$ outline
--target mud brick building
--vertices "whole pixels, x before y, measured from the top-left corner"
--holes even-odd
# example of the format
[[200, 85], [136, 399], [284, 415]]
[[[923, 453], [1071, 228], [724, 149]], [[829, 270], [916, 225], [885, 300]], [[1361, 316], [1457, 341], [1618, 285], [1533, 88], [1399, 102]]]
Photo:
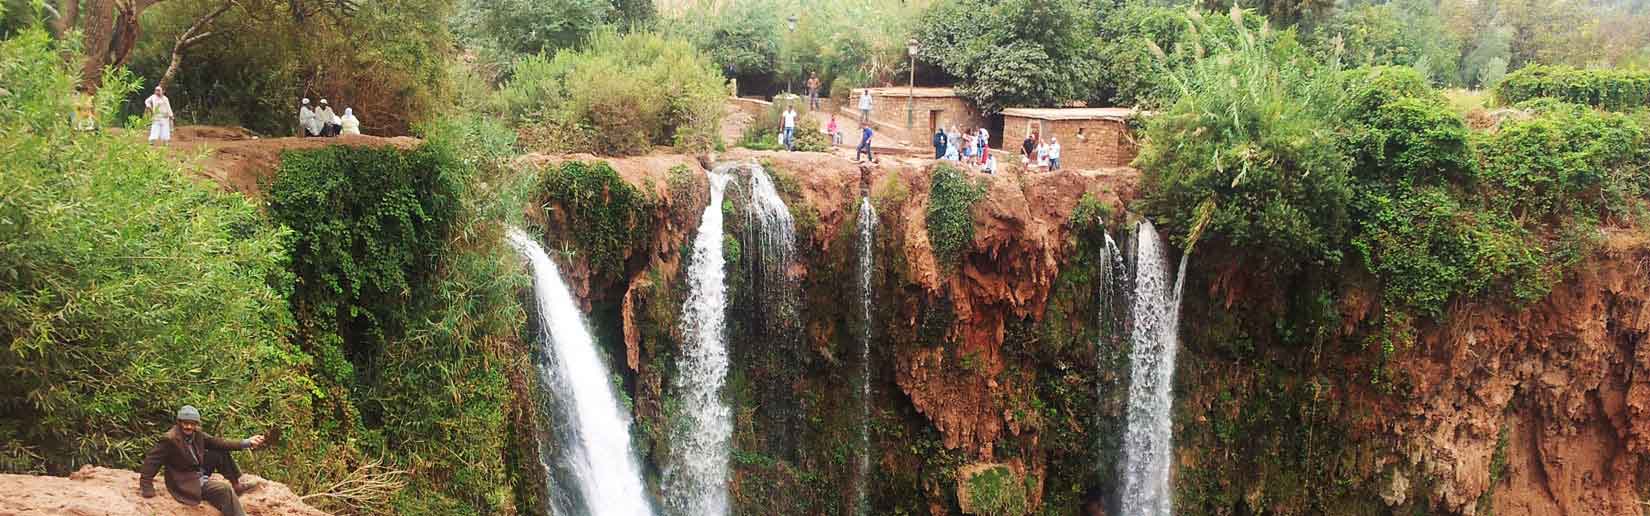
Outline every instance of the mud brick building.
[[1062, 165], [1067, 168], [1089, 169], [1128, 166], [1137, 154], [1137, 148], [1127, 128], [1127, 120], [1137, 112], [1130, 108], [1009, 108], [1003, 110], [1003, 150], [1018, 154], [1022, 143], [1028, 134], [1039, 134], [1045, 141], [1051, 137], [1057, 138], [1061, 145]]
[[939, 127], [950, 129], [953, 125], [962, 130], [983, 125], [987, 122], [968, 100], [959, 97], [952, 88], [928, 88], [881, 87], [855, 89], [844, 110], [851, 111], [857, 117], [860, 98], [865, 95], [871, 95], [873, 99], [871, 117], [877, 123], [888, 127], [905, 128], [907, 120], [907, 99], [910, 99], [912, 136], [920, 136], [924, 133], [931, 134]]

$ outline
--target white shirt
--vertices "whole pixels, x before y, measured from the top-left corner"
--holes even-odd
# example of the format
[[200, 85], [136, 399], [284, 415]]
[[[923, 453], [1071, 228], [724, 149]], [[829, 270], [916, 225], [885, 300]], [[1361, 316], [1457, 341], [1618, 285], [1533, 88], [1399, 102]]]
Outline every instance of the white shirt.
[[145, 104], [146, 108], [151, 109], [154, 113], [154, 118], [159, 119], [171, 119], [173, 116], [173, 112], [169, 103], [169, 99], [163, 96], [157, 94], [151, 96], [146, 99]]
[[1061, 156], [1061, 146], [1057, 142], [1049, 145], [1048, 154], [1051, 159], [1059, 159]]
[[867, 110], [871, 109], [871, 105], [872, 99], [869, 91], [867, 91], [862, 93], [860, 98], [859, 105], [859, 109], [863, 110]]
[[796, 112], [789, 110], [783, 113], [784, 127], [788, 128], [792, 128], [795, 126]]

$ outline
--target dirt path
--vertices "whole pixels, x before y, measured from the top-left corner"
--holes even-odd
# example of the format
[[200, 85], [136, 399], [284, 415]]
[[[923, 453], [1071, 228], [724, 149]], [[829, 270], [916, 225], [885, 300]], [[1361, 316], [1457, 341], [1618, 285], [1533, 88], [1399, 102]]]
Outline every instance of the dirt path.
[[352, 135], [333, 138], [300, 138], [296, 137], [260, 138], [239, 127], [183, 126], [174, 131], [173, 155], [191, 171], [228, 189], [255, 197], [259, 196], [272, 180], [280, 162], [281, 153], [287, 150], [320, 148], [332, 145], [371, 147], [393, 146], [408, 150], [419, 145], [421, 140], [410, 137], [382, 137], [362, 135]]

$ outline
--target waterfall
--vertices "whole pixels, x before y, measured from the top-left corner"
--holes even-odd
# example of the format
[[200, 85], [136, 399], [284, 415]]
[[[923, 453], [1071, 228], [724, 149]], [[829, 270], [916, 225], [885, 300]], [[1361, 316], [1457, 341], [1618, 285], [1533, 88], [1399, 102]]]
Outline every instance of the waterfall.
[[1135, 291], [1132, 310], [1133, 326], [1130, 360], [1131, 368], [1124, 447], [1122, 514], [1145, 516], [1169, 516], [1172, 512], [1172, 494], [1169, 485], [1173, 449], [1171, 420], [1172, 412], [1172, 381], [1178, 344], [1178, 324], [1180, 295], [1187, 259], [1183, 256], [1173, 286], [1169, 282], [1165, 244], [1149, 221], [1141, 221], [1137, 228]]
[[858, 219], [859, 231], [859, 245], [858, 282], [862, 321], [860, 336], [860, 403], [859, 454], [853, 479], [856, 513], [863, 516], [869, 514], [868, 497], [866, 487], [866, 479], [869, 473], [872, 452], [869, 440], [869, 432], [871, 396], [870, 387], [870, 348], [873, 324], [872, 319], [873, 302], [871, 286], [874, 262], [874, 234], [877, 217], [874, 209], [868, 197], [862, 197]]
[[750, 333], [732, 334], [732, 359], [754, 373], [746, 376], [756, 409], [752, 415], [753, 426], [763, 434], [756, 449], [781, 460], [796, 460], [803, 428], [803, 398], [795, 391], [794, 382], [807, 351], [803, 345], [800, 306], [800, 283], [797, 279], [797, 236], [792, 213], [781, 197], [772, 178], [759, 164], [748, 163], [737, 166], [748, 172], [750, 186], [741, 246], [748, 288], [735, 299], [734, 314], [749, 313], [751, 323], [744, 328]]
[[[534, 279], [534, 288], [540, 325], [539, 354], [535, 361], [542, 383], [550, 390], [561, 419], [559, 424], [553, 424], [561, 441], [558, 461], [572, 476], [567, 483], [577, 487], [577, 496], [558, 496], [563, 503], [580, 506], [560, 508], [561, 513], [597, 516], [630, 516], [652, 514], [637, 457], [631, 447], [630, 418], [620, 407], [609, 377], [609, 370], [584, 323], [572, 295], [560, 276], [555, 264], [532, 238], [518, 228], [510, 228], [507, 235], [510, 243], [528, 259]], [[541, 450], [541, 463], [551, 463]]]
[[726, 293], [723, 248], [723, 192], [731, 177], [722, 167], [709, 173], [710, 199], [703, 213], [700, 227], [695, 238], [688, 276], [688, 296], [684, 305], [681, 323], [685, 339], [671, 386], [680, 408], [670, 428], [670, 464], [663, 473], [670, 514], [685, 516], [718, 516], [729, 514], [727, 483], [732, 429], [731, 410], [721, 396], [729, 365], [724, 336]]

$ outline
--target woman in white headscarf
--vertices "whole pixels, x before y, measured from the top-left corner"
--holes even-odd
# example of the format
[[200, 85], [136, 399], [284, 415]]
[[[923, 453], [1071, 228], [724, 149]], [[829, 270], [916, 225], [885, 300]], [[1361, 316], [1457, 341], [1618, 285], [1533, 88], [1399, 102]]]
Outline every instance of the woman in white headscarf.
[[341, 119], [341, 133], [347, 135], [358, 135], [362, 134], [360, 130], [360, 122], [353, 114], [352, 108], [346, 108]]

